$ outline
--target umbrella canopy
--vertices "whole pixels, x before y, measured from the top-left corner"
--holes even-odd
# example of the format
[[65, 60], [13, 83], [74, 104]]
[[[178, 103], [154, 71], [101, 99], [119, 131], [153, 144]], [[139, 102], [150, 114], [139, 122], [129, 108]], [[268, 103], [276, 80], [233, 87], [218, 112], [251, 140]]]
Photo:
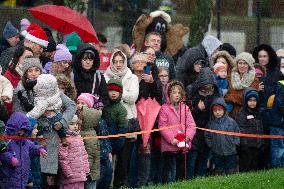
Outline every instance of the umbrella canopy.
[[[152, 130], [153, 127], [161, 107], [159, 103], [154, 99], [149, 98], [146, 100], [142, 98], [143, 99], [140, 99], [136, 105], [137, 107], [137, 115], [140, 127], [142, 131], [147, 131]], [[144, 147], [146, 147], [150, 136], [150, 133], [144, 133], [146, 134], [142, 134], [143, 146]]]
[[31, 8], [27, 10], [37, 19], [48, 25], [54, 29], [65, 34], [69, 34], [73, 32], [76, 32], [81, 38], [84, 42], [92, 42], [98, 44], [99, 42], [98, 37], [97, 39], [96, 33], [93, 27], [87, 18], [76, 11], [64, 6], [50, 5], [40, 5], [42, 6], [38, 6]]

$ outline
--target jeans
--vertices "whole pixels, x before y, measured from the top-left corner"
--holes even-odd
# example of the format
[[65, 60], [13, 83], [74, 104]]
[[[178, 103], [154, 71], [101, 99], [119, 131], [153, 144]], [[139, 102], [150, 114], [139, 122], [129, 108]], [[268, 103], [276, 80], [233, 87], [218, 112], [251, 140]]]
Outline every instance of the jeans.
[[[271, 158], [271, 165], [274, 167], [280, 167], [284, 166], [284, 140], [283, 138], [281, 139], [270, 139], [271, 149], [271, 154], [270, 152]], [[284, 135], [284, 130], [280, 128], [272, 127], [270, 127], [270, 134], [273, 135]]]
[[187, 162], [189, 167], [188, 168], [187, 177], [188, 179], [192, 179], [196, 176], [206, 176], [207, 164], [210, 154], [209, 152], [205, 152], [203, 153], [199, 152], [196, 150], [190, 150], [188, 153], [188, 158]]
[[230, 155], [224, 156], [212, 153], [212, 160], [215, 166], [215, 173], [216, 175], [229, 174], [233, 173], [237, 171], [237, 156], [235, 155]]

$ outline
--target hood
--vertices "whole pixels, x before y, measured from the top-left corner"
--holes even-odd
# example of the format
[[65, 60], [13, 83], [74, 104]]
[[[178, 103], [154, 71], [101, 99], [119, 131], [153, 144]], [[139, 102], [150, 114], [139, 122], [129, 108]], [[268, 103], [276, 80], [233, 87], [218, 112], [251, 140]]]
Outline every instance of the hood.
[[12, 114], [6, 124], [6, 132], [5, 130], [6, 135], [11, 136], [12, 136], [16, 135], [16, 131], [17, 132], [21, 129], [26, 129], [28, 131], [30, 128], [30, 124], [28, 118], [22, 113], [20, 112], [16, 112]]
[[253, 96], [257, 98], [257, 105], [256, 109], [260, 108], [259, 107], [259, 103], [260, 105], [259, 100], [259, 95], [258, 91], [253, 88], [249, 87], [245, 89], [244, 92], [243, 104], [245, 108], [245, 109], [249, 109], [248, 108], [247, 104], [248, 98]]
[[78, 46], [77, 52], [75, 56], [74, 69], [78, 72], [82, 72], [83, 70], [82, 63], [81, 65], [81, 60], [80, 60], [86, 50], [90, 50], [94, 52], [95, 56], [94, 64], [93, 65], [90, 72], [91, 72], [95, 73], [98, 68], [99, 68], [100, 64], [100, 60], [98, 51], [91, 45], [87, 43], [80, 43]]
[[81, 130], [87, 129], [85, 130], [91, 129], [95, 129], [95, 126], [96, 128], [98, 124], [102, 114], [101, 110], [99, 110], [92, 108], [88, 108], [87, 106], [83, 106], [83, 129]]
[[203, 47], [204, 47], [206, 51], [208, 56], [210, 57], [217, 48], [222, 44], [221, 41], [220, 41], [215, 37], [210, 35], [206, 35], [208, 36], [204, 37], [203, 41], [201, 43]]
[[219, 57], [221, 57], [225, 58], [228, 63], [228, 70], [232, 69], [234, 66], [234, 61], [230, 54], [228, 52], [224, 51], [219, 51], [215, 53], [214, 53], [211, 58], [210, 65], [210, 66], [212, 69], [216, 61]]
[[259, 63], [258, 56], [259, 51], [263, 50], [267, 52], [268, 52], [269, 58], [269, 62], [267, 66], [266, 65], [267, 69], [273, 69], [278, 66], [278, 58], [276, 53], [273, 48], [269, 45], [265, 44], [262, 44], [254, 48], [253, 53], [252, 53], [254, 58], [257, 63]]
[[114, 68], [113, 61], [114, 55], [115, 53], [120, 52], [121, 52], [124, 58], [124, 70], [127, 66], [127, 58], [125, 54], [120, 50], [115, 50], [112, 54], [111, 58], [110, 59], [110, 65], [113, 70]]
[[215, 98], [212, 103], [210, 109], [210, 117], [212, 120], [213, 116], [213, 112], [212, 107], [215, 105], [220, 105], [224, 107], [225, 111], [225, 116], [227, 112], [227, 105], [223, 97], [217, 97], [219, 98]]
[[194, 93], [201, 87], [208, 84], [212, 84], [214, 86], [215, 90], [215, 92], [218, 92], [219, 90], [217, 85], [216, 80], [213, 74], [210, 69], [210, 68], [207, 67], [202, 69], [193, 85], [193, 86]]

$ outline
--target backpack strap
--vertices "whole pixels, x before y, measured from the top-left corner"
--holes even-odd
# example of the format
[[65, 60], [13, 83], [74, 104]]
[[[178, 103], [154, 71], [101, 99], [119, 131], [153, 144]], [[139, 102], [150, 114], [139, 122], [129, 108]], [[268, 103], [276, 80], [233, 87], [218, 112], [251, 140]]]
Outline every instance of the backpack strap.
[[98, 86], [100, 86], [101, 82], [101, 73], [97, 70], [94, 75], [94, 79], [93, 84], [92, 93], [90, 94], [94, 94], [94, 93], [96, 86], [97, 76], [98, 78], [98, 83], [99, 81]]

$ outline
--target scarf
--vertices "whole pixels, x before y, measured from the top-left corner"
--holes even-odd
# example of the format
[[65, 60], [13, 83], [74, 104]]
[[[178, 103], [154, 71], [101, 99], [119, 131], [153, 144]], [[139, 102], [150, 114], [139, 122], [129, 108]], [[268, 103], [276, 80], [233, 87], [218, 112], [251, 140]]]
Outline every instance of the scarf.
[[107, 72], [105, 72], [108, 77], [113, 79], [122, 80], [124, 76], [125, 76], [128, 71], [129, 68], [127, 67], [124, 68], [123, 71], [118, 71], [114, 68], [113, 70], [112, 66], [109, 66], [106, 71]]
[[237, 72], [237, 67], [236, 67], [232, 69], [232, 74], [231, 78], [232, 88], [236, 90], [240, 90], [245, 88], [250, 87], [253, 82], [255, 78], [255, 68], [250, 68], [250, 69], [246, 74], [245, 72], [242, 78], [241, 77], [238, 71]]

